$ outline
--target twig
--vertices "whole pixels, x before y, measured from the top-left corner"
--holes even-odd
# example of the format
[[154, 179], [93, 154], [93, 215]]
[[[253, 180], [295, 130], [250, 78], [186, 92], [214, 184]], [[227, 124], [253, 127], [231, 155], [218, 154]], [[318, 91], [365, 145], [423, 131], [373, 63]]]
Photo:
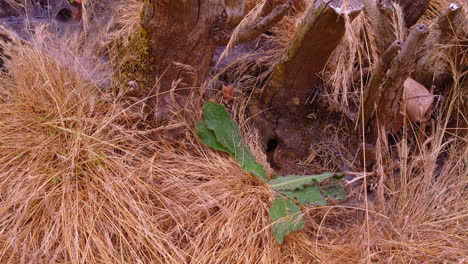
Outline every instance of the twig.
[[[364, 179], [365, 177], [374, 176], [377, 174], [375, 171], [371, 172], [361, 172], [345, 171], [344, 174], [347, 175], [353, 175], [358, 177], [351, 179], [353, 180], [346, 181], [346, 185], [349, 185], [357, 181]], [[399, 166], [398, 164], [394, 164], [388, 168], [384, 171], [385, 174], [389, 173], [394, 170]]]
[[418, 24], [413, 26], [409, 35], [403, 45], [400, 52], [396, 57], [389, 70], [386, 78], [382, 86], [382, 94], [385, 93], [385, 96], [380, 96], [377, 108], [378, 119], [381, 124], [385, 126], [386, 129], [391, 128], [394, 132], [399, 129], [396, 117], [399, 115], [401, 101], [403, 93], [403, 84], [406, 79], [414, 69], [416, 55], [422, 45], [428, 34], [428, 28], [424, 25]]
[[[245, 28], [241, 29], [239, 33], [232, 44], [232, 46], [238, 45], [249, 41], [259, 36], [264, 33], [278, 23], [288, 12], [292, 5], [292, 1], [288, 1], [287, 3], [278, 6], [272, 10], [269, 14], [265, 16], [258, 22], [257, 22], [252, 25], [247, 25]], [[262, 10], [261, 14], [262, 13], [266, 10]], [[258, 19], [253, 20], [258, 21]]]
[[364, 127], [367, 127], [370, 118], [373, 112], [376, 101], [380, 94], [380, 85], [388, 67], [394, 58], [400, 50], [403, 44], [403, 42], [399, 40], [396, 40], [388, 47], [374, 67], [371, 79], [370, 80], [365, 89], [365, 92], [363, 100], [364, 118], [363, 116]]

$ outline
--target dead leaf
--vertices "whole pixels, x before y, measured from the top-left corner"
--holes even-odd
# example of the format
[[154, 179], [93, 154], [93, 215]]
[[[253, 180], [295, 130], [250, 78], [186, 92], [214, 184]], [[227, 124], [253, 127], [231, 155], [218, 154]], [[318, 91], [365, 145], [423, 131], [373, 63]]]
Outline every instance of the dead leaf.
[[235, 87], [231, 86], [222, 85], [222, 87], [223, 99], [227, 101], [225, 102], [229, 102], [228, 103], [232, 101], [234, 97], [234, 88]]
[[414, 122], [418, 122], [425, 121], [427, 113], [431, 106], [434, 99], [434, 95], [427, 90], [423, 85], [416, 81], [411, 78], [407, 78], [404, 83], [404, 94], [406, 102], [406, 113], [409, 119]]

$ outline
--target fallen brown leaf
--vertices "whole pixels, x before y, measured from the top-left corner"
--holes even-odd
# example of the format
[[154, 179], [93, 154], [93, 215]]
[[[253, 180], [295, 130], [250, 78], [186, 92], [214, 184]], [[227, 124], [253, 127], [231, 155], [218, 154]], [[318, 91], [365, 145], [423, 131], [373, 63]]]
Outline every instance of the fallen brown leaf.
[[410, 120], [414, 122], [420, 122], [426, 120], [426, 115], [430, 108], [434, 99], [433, 94], [428, 91], [423, 85], [416, 81], [411, 78], [407, 78], [404, 84], [404, 94], [406, 102], [406, 113]]
[[234, 87], [229, 85], [222, 85], [222, 90], [221, 88], [223, 95], [223, 99], [227, 101], [225, 102], [231, 102], [233, 100], [234, 96]]

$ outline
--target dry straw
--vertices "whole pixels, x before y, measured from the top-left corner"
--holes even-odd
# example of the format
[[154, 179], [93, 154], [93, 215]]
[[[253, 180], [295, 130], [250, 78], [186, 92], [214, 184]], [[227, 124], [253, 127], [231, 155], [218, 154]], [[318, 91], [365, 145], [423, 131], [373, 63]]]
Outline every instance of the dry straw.
[[[193, 93], [186, 108], [178, 113], [164, 126], [134, 126], [135, 119], [144, 124], [146, 116], [137, 108], [144, 100], [137, 101], [131, 107], [122, 95], [102, 91], [93, 77], [85, 78], [75, 70], [78, 62], [51, 55], [39, 42], [1, 44], [9, 58], [6, 72], [0, 74], [0, 263], [272, 263], [463, 263], [467, 261], [468, 217], [467, 205], [468, 153], [466, 138], [456, 128], [463, 128], [463, 124], [452, 123], [453, 117], [466, 121], [466, 107], [462, 98], [466, 98], [466, 74], [453, 56], [445, 57], [452, 65], [453, 83], [445, 99], [433, 113], [432, 131], [422, 135], [415, 124], [406, 122], [404, 131], [394, 148], [382, 151], [385, 159], [394, 161], [399, 171], [379, 182], [385, 198], [381, 204], [374, 203], [371, 196], [365, 207], [360, 186], [345, 204], [305, 208], [307, 225], [304, 229], [289, 236], [283, 245], [278, 245], [273, 237], [268, 209], [274, 194], [242, 171], [238, 164], [226, 155], [210, 150], [199, 143], [194, 133], [194, 123], [201, 118], [202, 100], [198, 93]], [[355, 77], [371, 65], [361, 65], [361, 71], [341, 63], [327, 80], [338, 85], [330, 93], [330, 103], [348, 109], [344, 101], [360, 100], [354, 91], [345, 89], [345, 85], [360, 85]], [[363, 62], [375, 55], [371, 42], [358, 43], [358, 33], [369, 26], [365, 17], [356, 19], [340, 49], [349, 58]], [[245, 113], [249, 95], [240, 93], [232, 110], [240, 124], [245, 138], [259, 161], [265, 165], [266, 159], [258, 146], [256, 132], [248, 124]], [[112, 39], [125, 40], [140, 17], [136, 7], [132, 16], [121, 12], [114, 20], [128, 25], [113, 31]], [[276, 30], [280, 39], [287, 40], [301, 11], [278, 24]], [[335, 152], [326, 150], [327, 143], [323, 143], [321, 152], [313, 160], [321, 159], [321, 167], [336, 161]], [[332, 131], [344, 134], [348, 128], [332, 127]], [[434, 8], [443, 9], [445, 5], [437, 3]], [[79, 49], [70, 44], [69, 50]]]

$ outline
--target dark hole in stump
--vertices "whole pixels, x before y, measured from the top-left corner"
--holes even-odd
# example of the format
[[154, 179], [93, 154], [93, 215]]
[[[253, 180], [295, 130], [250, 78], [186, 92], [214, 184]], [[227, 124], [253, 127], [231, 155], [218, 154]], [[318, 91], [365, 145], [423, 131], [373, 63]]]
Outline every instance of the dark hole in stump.
[[267, 152], [271, 152], [273, 151], [277, 148], [279, 143], [277, 139], [275, 138], [271, 138], [273, 139], [268, 140], [267, 144], [267, 148], [266, 150]]
[[73, 12], [69, 9], [68, 8], [64, 8], [59, 11], [56, 16], [56, 19], [62, 22], [67, 22], [71, 20], [73, 16]]

